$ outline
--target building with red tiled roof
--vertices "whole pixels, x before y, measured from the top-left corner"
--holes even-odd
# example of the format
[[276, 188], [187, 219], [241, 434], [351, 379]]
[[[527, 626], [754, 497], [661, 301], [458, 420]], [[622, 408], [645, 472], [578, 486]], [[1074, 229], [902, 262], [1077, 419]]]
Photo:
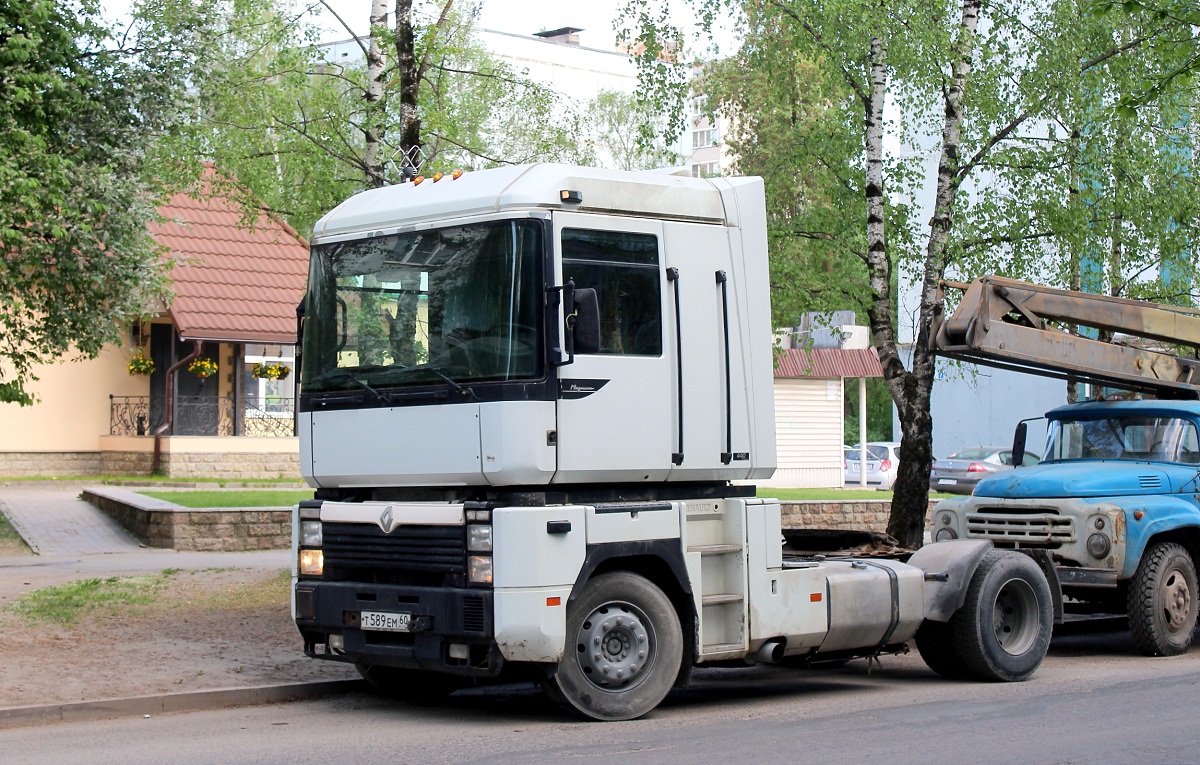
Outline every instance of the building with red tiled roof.
[[[158, 209], [162, 219], [149, 225], [151, 232], [172, 258], [173, 299], [153, 321], [133, 323], [126, 345], [106, 348], [97, 359], [42, 368], [33, 387], [41, 401], [33, 407], [0, 406], [0, 430], [8, 435], [0, 445], [0, 475], [57, 475], [148, 472], [156, 462], [166, 474], [238, 478], [297, 476], [298, 445], [294, 436], [296, 308], [303, 296], [307, 277], [308, 247], [304, 239], [282, 220], [263, 211], [249, 221], [244, 209], [211, 184], [213, 169], [209, 167], [194, 194], [178, 193]], [[131, 360], [152, 361], [152, 371], [134, 369]]]
[[[858, 378], [860, 398], [864, 390], [866, 378], [884, 376], [875, 349], [864, 347], [839, 347], [835, 348], [789, 348], [778, 351], [774, 371], [777, 471], [770, 480], [756, 482], [763, 487], [842, 487], [844, 476], [844, 444], [858, 440], [858, 434], [844, 432], [846, 379]], [[857, 340], [865, 345], [866, 331]]]

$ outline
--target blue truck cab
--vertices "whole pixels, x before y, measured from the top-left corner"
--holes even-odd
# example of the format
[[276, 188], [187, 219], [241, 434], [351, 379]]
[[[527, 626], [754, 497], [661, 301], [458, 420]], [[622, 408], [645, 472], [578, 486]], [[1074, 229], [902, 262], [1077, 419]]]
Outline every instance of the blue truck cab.
[[931, 515], [931, 534], [935, 542], [957, 539], [988, 539], [997, 547], [1021, 550], [1038, 560], [1062, 596], [1055, 615], [1126, 612], [1137, 648], [1147, 655], [1173, 655], [1188, 650], [1197, 621], [1197, 579], [1195, 561], [1200, 549], [1200, 402], [1192, 400], [1124, 400], [1075, 403], [1049, 411], [1046, 453], [1041, 463], [984, 478], [970, 497], [942, 500]]

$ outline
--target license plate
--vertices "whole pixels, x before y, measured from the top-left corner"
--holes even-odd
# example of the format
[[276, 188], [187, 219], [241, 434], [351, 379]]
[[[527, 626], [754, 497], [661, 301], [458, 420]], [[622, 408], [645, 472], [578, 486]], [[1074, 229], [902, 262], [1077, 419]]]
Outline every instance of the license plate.
[[360, 628], [364, 630], [402, 632], [407, 632], [411, 630], [411, 613], [406, 613], [364, 611], [360, 612]]
[[938, 485], [956, 485], [958, 480], [950, 478], [943, 478], [938, 480]]

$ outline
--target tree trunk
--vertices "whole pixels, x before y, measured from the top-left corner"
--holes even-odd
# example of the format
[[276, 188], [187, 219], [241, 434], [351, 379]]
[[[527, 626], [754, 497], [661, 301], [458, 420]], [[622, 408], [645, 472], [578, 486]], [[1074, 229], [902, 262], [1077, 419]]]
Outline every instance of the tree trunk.
[[[878, 292], [870, 310], [872, 327], [888, 387], [899, 410], [902, 427], [900, 461], [887, 532], [909, 548], [922, 546], [928, 505], [929, 479], [932, 462], [932, 421], [930, 402], [935, 370], [935, 358], [930, 348], [931, 325], [935, 313], [943, 309], [938, 287], [946, 268], [946, 250], [959, 178], [961, 129], [965, 83], [971, 71], [980, 0], [963, 0], [959, 32], [953, 48], [952, 75], [945, 97], [942, 149], [939, 163], [936, 195], [923, 268], [922, 290], [910, 370], [905, 371], [894, 341], [893, 325], [895, 310], [888, 300], [888, 317], [878, 315], [885, 306]], [[879, 76], [874, 74], [875, 67], [883, 64], [874, 54], [878, 44], [872, 42], [872, 80], [877, 83]], [[871, 281], [873, 291], [882, 276], [872, 263]], [[868, 195], [870, 191], [870, 172], [868, 164]]]
[[384, 106], [385, 66], [379, 38], [387, 23], [387, 0], [372, 0], [370, 21], [371, 32], [367, 54], [368, 87], [365, 96], [366, 105], [363, 131], [364, 135], [363, 167], [366, 187], [377, 188], [386, 184], [381, 149], [384, 136], [384, 126], [385, 110]]
[[420, 77], [415, 55], [415, 40], [412, 19], [412, 0], [397, 0], [395, 19], [395, 41], [400, 89], [400, 149], [407, 165], [419, 170], [421, 163], [421, 122], [418, 109]]

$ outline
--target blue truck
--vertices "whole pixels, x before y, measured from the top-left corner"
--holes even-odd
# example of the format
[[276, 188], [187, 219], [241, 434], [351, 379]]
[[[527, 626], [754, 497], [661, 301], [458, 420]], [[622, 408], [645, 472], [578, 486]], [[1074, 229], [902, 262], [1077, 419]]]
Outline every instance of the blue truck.
[[[984, 478], [971, 496], [940, 501], [930, 515], [932, 540], [988, 539], [997, 547], [1022, 551], [1037, 560], [1051, 583], [1057, 624], [1076, 615], [1126, 613], [1136, 648], [1146, 655], [1176, 655], [1189, 649], [1197, 623], [1197, 558], [1200, 554], [1200, 407], [1200, 363], [1179, 353], [1181, 347], [1194, 356], [1200, 337], [1200, 318], [1190, 309], [1055, 289], [986, 276], [960, 288], [966, 291], [953, 315], [935, 326], [934, 348], [943, 356], [1091, 383], [1098, 397], [1059, 407], [1047, 413], [1047, 442], [1043, 462]], [[1027, 424], [1019, 424], [1014, 439], [1014, 455], [1023, 453]], [[1094, 328], [1095, 337], [1065, 331], [1063, 324]]]

